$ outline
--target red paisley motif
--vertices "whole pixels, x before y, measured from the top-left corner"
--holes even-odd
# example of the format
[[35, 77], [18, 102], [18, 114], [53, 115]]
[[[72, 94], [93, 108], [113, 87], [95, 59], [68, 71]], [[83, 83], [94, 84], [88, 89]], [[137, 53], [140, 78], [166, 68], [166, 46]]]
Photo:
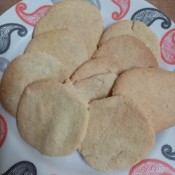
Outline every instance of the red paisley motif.
[[21, 2], [17, 4], [16, 7], [16, 12], [19, 17], [26, 23], [32, 26], [34, 26], [42, 16], [44, 16], [45, 13], [50, 9], [51, 5], [45, 5], [40, 7], [32, 13], [28, 13], [24, 12], [27, 8], [27, 5], [25, 3]]
[[160, 160], [154, 159], [146, 159], [142, 161], [137, 164], [130, 170], [129, 175], [175, 175], [175, 169], [173, 167], [166, 163]]
[[3, 116], [0, 115], [0, 149], [1, 147], [5, 141], [7, 134], [7, 124]]
[[175, 64], [175, 28], [171, 30], [166, 33], [163, 37], [160, 44], [161, 50], [161, 54], [162, 58], [166, 63], [171, 64]]
[[113, 12], [112, 14], [112, 18], [115, 20], [120, 20], [128, 13], [130, 6], [130, 0], [112, 0], [113, 3], [117, 5], [120, 9], [120, 12]]

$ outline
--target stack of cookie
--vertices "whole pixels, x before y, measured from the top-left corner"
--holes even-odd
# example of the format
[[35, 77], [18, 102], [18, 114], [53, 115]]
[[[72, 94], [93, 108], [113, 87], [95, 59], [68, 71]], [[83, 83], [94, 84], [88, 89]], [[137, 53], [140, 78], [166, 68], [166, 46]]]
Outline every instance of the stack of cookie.
[[175, 102], [175, 84], [174, 82], [175, 74], [158, 68], [160, 60], [159, 42], [156, 35], [145, 25], [136, 21], [123, 21], [113, 24], [103, 32], [103, 22], [101, 14], [95, 6], [84, 0], [65, 0], [54, 5], [42, 19], [37, 24], [34, 30], [33, 38], [30, 42], [24, 54], [14, 59], [10, 64], [5, 72], [1, 81], [0, 92], [1, 102], [5, 109], [17, 119], [17, 125], [20, 133], [23, 139], [43, 154], [51, 156], [66, 156], [77, 150], [91, 167], [101, 171], [112, 171], [130, 167], [145, 157], [151, 149], [155, 141], [155, 134], [175, 124], [175, 109], [172, 107]]

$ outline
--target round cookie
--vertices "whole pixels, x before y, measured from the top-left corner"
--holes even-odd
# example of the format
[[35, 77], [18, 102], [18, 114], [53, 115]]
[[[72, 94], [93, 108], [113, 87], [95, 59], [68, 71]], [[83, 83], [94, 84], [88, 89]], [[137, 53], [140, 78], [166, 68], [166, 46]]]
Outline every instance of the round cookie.
[[1, 102], [4, 107], [8, 112], [14, 116], [16, 116], [16, 112], [19, 101], [20, 96], [21, 97], [22, 93], [26, 86], [34, 81], [51, 77], [55, 77], [56, 78], [61, 82], [62, 82], [67, 78], [68, 78], [66, 71], [62, 65], [59, 61], [59, 60], [45, 53], [41, 53], [34, 52], [26, 54], [25, 54], [16, 58], [10, 63], [2, 77], [0, 89], [0, 94]]
[[79, 93], [89, 101], [96, 100], [94, 99], [99, 99], [108, 97], [111, 91], [115, 81], [117, 79], [118, 75], [114, 73], [104, 73], [106, 74], [101, 74], [95, 75], [86, 79], [81, 80], [74, 83], [73, 85]]
[[126, 35], [122, 35], [111, 39], [103, 43], [94, 54], [93, 58], [94, 57], [109, 57], [115, 59], [115, 60], [119, 66], [123, 71], [133, 68], [138, 67], [158, 67], [158, 65], [157, 61], [155, 57], [152, 53], [149, 48], [147, 48], [145, 44], [136, 38], [132, 36]]
[[46, 80], [35, 82], [28, 86], [23, 93], [19, 103], [17, 114], [17, 124], [20, 134], [25, 141], [42, 153], [46, 155], [53, 156], [63, 156], [68, 155], [77, 150], [85, 136], [87, 128], [89, 116], [88, 113], [88, 107], [87, 103], [78, 96], [74, 88], [60, 83], [56, 80], [50, 79], [51, 80]]
[[63, 66], [67, 67], [67, 72], [70, 77], [74, 71], [83, 63], [88, 60], [87, 48], [86, 47], [82, 39], [80, 39], [73, 34], [67, 31], [63, 30], [59, 31], [60, 30], [54, 30], [56, 31], [47, 32], [43, 33], [32, 39], [27, 47], [25, 52], [28, 53], [34, 52], [36, 51], [45, 52], [55, 57], [60, 61]]
[[106, 57], [100, 57], [96, 58], [89, 60], [86, 62], [75, 71], [71, 78], [71, 80], [73, 83], [81, 80], [86, 79], [95, 75], [103, 74], [108, 73], [116, 73], [116, 74], [120, 73], [121, 69], [120, 68], [114, 59]]
[[135, 106], [133, 102], [122, 96], [117, 96], [99, 100], [93, 101], [90, 105], [90, 118], [87, 133], [81, 147], [80, 152], [83, 157], [88, 164], [92, 167], [98, 170], [103, 171], [110, 171], [119, 170], [124, 168], [128, 168], [138, 162], [145, 157], [152, 147], [155, 139], [155, 135], [152, 127], [146, 116]]
[[156, 34], [148, 27], [142, 22], [138, 21], [127, 20], [123, 20], [113, 24], [109, 27], [106, 30], [103, 34], [99, 43], [99, 46], [105, 42], [106, 41], [117, 36], [124, 35], [128, 35], [133, 36], [145, 43], [146, 46], [151, 50], [158, 62], [160, 62], [161, 59], [160, 54], [160, 47], [159, 40]]
[[87, 47], [88, 51], [89, 58], [91, 57], [96, 49], [101, 35], [103, 31], [103, 22], [102, 17], [100, 13], [96, 7], [87, 1], [83, 0], [65, 0], [62, 2], [60, 2], [54, 5], [47, 13], [44, 17], [40, 19], [38, 23], [36, 25], [34, 31], [34, 37], [37, 35], [47, 31], [49, 31], [57, 29], [67, 29], [74, 33], [75, 33], [81, 37], [84, 41]]
[[137, 68], [137, 69], [130, 70], [123, 73], [118, 79], [115, 84], [113, 88], [113, 95], [117, 95], [120, 94], [126, 96], [131, 99], [142, 109], [144, 113], [148, 113], [152, 121], [153, 125], [153, 126], [156, 132], [159, 132], [175, 125], [175, 110], [174, 106], [175, 102], [175, 73], [173, 72], [166, 71], [162, 69], [141, 68]]

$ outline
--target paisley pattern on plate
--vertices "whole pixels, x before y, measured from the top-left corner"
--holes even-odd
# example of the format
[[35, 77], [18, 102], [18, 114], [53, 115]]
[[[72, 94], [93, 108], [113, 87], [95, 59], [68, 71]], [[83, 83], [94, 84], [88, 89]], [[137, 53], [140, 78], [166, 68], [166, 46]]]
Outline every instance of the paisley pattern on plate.
[[6, 58], [2, 57], [0, 57], [0, 71], [3, 72], [5, 71], [9, 63], [9, 62]]
[[135, 12], [131, 18], [132, 20], [136, 20], [140, 21], [144, 23], [148, 26], [150, 26], [154, 21], [159, 20], [163, 20], [163, 23], [162, 21], [161, 26], [163, 29], [167, 29], [171, 27], [171, 20], [163, 13], [159, 10], [154, 8], [144, 8], [142, 9], [141, 9]]
[[173, 167], [166, 163], [160, 160], [154, 159], [146, 159], [142, 161], [137, 164], [130, 170], [129, 175], [175, 175], [175, 169]]
[[15, 10], [16, 8], [16, 12], [17, 14], [21, 19], [22, 20], [26, 23], [32, 26], [34, 26], [42, 16], [44, 16], [46, 12], [50, 9], [51, 5], [45, 5], [38, 8], [38, 9], [31, 13], [26, 13], [25, 10], [27, 9], [27, 5], [25, 3], [21, 2], [17, 4]]
[[4, 143], [7, 136], [7, 125], [6, 121], [2, 115], [0, 115], [0, 149]]
[[130, 0], [112, 0], [113, 3], [119, 7], [120, 11], [118, 12], [114, 12], [112, 13], [112, 17], [113, 19], [119, 21], [117, 20], [121, 20], [124, 16], [125, 18], [125, 16], [128, 12], [130, 7]]
[[26, 27], [20, 24], [14, 23], [6, 23], [8, 24], [4, 24], [0, 26], [0, 54], [3, 54], [4, 53], [9, 49], [11, 40], [10, 39], [11, 35], [13, 31], [18, 30], [18, 35], [21, 37], [23, 37], [27, 35], [27, 31]]
[[173, 153], [173, 150], [171, 146], [169, 145], [165, 145], [161, 147], [163, 148], [161, 150], [163, 155], [167, 158], [171, 160], [174, 160], [175, 162], [175, 150]]
[[163, 60], [167, 63], [172, 65], [175, 64], [175, 28], [171, 30], [166, 33], [163, 37], [160, 43], [161, 51], [161, 55]]
[[1, 175], [37, 175], [37, 170], [34, 164], [28, 161], [23, 161], [19, 162], [14, 165], [8, 170], [3, 174]]

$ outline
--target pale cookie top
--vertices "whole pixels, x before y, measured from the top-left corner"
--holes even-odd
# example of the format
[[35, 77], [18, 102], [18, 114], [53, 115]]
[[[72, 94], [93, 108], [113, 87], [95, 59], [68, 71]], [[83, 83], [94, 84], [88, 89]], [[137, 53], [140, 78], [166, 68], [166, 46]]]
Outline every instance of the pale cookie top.
[[89, 60], [86, 62], [75, 71], [71, 78], [72, 81], [74, 82], [82, 80], [93, 76], [96, 75], [108, 73], [116, 73], [116, 74], [120, 73], [121, 69], [115, 60], [109, 57], [100, 57], [96, 58]]
[[160, 62], [161, 59], [160, 54], [160, 47], [159, 40], [156, 34], [148, 27], [143, 23], [138, 21], [127, 20], [123, 20], [113, 24], [107, 28], [103, 34], [99, 44], [100, 45], [104, 43], [106, 41], [117, 36], [124, 35], [130, 35], [135, 37], [145, 43], [146, 46], [151, 50], [158, 62]]
[[85, 42], [86, 46], [87, 46], [89, 58], [90, 58], [96, 49], [101, 35], [103, 31], [103, 22], [102, 17], [100, 13], [96, 7], [87, 1], [83, 0], [65, 0], [62, 2], [60, 2], [53, 6], [47, 13], [36, 25], [34, 31], [34, 37], [39, 34], [44, 32], [49, 31], [56, 29], [67, 29], [78, 34]]
[[151, 51], [143, 42], [132, 36], [128, 35], [121, 35], [116, 37], [115, 37], [103, 43], [94, 54], [93, 58], [94, 57], [110, 57], [116, 60], [117, 64], [121, 67], [123, 71], [126, 70], [137, 67], [158, 67], [158, 65], [157, 61], [155, 57]]
[[116, 95], [121, 94], [126, 96], [134, 101], [144, 112], [148, 114], [151, 119], [152, 120], [155, 131], [158, 132], [175, 125], [175, 110], [174, 106], [175, 102], [175, 73], [173, 72], [166, 71], [161, 69], [141, 68], [137, 68], [139, 69], [135, 69], [128, 71], [124, 72], [118, 79], [118, 80], [114, 86], [113, 91], [113, 95]]
[[88, 60], [87, 48], [86, 47], [82, 39], [79, 38], [75, 35], [74, 34], [64, 30], [59, 31], [59, 30], [43, 33], [39, 35], [32, 39], [27, 47], [25, 52], [27, 53], [31, 53], [36, 51], [45, 52], [55, 57], [61, 62], [62, 66], [67, 68], [66, 72], [67, 72], [68, 77], [71, 76], [74, 71], [83, 63]]
[[81, 97], [77, 95], [76, 91], [70, 86], [65, 85], [60, 83], [56, 80], [45, 80], [36, 82], [28, 86], [25, 90], [20, 100], [18, 109], [17, 114], [17, 124], [20, 134], [25, 141], [42, 153], [46, 155], [53, 156], [63, 156], [68, 155], [74, 152], [79, 147], [81, 143], [84, 138], [87, 128], [89, 116], [88, 113], [88, 105]]
[[92, 100], [104, 98], [108, 97], [111, 91], [115, 81], [117, 79], [118, 75], [114, 73], [103, 73], [105, 74], [101, 74], [95, 75], [86, 79], [81, 80], [74, 83], [73, 85], [81, 95], [85, 97], [88, 101], [92, 101]]
[[19, 101], [20, 96], [21, 97], [22, 93], [26, 86], [34, 81], [51, 77], [55, 77], [56, 78], [60, 81], [62, 82], [67, 78], [65, 74], [66, 74], [64, 68], [63, 70], [62, 65], [59, 61], [59, 60], [45, 53], [43, 53], [31, 52], [33, 53], [25, 54], [16, 58], [10, 63], [2, 77], [0, 89], [1, 102], [5, 109], [14, 116], [16, 116], [16, 112]]
[[144, 114], [137, 108], [132, 101], [122, 96], [117, 96], [99, 100], [93, 101], [90, 105], [90, 119], [86, 136], [82, 144], [80, 152], [87, 163], [92, 167], [98, 170], [103, 171], [113, 171], [118, 170], [129, 167], [133, 165], [138, 162], [146, 156], [152, 147], [154, 143], [155, 134], [151, 125]]

